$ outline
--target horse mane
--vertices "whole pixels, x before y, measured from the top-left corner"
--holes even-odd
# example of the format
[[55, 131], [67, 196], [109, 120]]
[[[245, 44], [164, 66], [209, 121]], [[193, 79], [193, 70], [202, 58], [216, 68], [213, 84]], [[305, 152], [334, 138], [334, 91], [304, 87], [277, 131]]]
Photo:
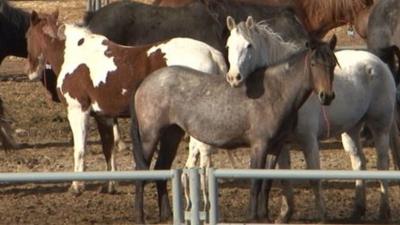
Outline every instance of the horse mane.
[[83, 26], [87, 26], [93, 17], [95, 13], [94, 11], [86, 11], [83, 18]]
[[[25, 33], [26, 30], [29, 25], [29, 13], [21, 9], [17, 8], [14, 7], [9, 4], [7, 0], [0, 0], [0, 19], [2, 20], [6, 20], [17, 28], [17, 32], [18, 31]], [[25, 26], [20, 26], [23, 25]]]
[[293, 42], [283, 40], [283, 38], [270, 27], [265, 20], [258, 21], [254, 26], [249, 29], [243, 21], [237, 24], [237, 30], [248, 40], [252, 43], [256, 42], [254, 35], [251, 33], [255, 32], [262, 36], [268, 44], [268, 50], [269, 54], [268, 57], [270, 60], [268, 65], [274, 64], [282, 59], [286, 58], [299, 50], [300, 47]]
[[330, 13], [330, 17], [336, 21], [340, 20], [341, 16], [345, 15], [351, 17], [347, 19], [353, 20], [356, 16], [357, 12], [367, 7], [371, 6], [371, 0], [316, 0], [298, 0], [297, 2], [302, 6], [308, 16], [308, 19], [313, 18], [321, 18], [325, 17], [328, 12]]

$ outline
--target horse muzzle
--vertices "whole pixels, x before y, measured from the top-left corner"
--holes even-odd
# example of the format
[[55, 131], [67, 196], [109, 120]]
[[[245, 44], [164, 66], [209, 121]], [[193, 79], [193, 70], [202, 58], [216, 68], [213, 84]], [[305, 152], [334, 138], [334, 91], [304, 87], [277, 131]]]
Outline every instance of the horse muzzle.
[[319, 92], [318, 95], [320, 101], [322, 105], [330, 105], [332, 101], [333, 101], [335, 97], [335, 93], [333, 92], [328, 93], [326, 92]]
[[227, 83], [228, 82], [231, 86], [232, 87], [237, 87], [241, 86], [241, 85], [243, 81], [243, 75], [242, 77], [239, 73], [235, 74], [229, 74], [229, 72], [226, 76]]

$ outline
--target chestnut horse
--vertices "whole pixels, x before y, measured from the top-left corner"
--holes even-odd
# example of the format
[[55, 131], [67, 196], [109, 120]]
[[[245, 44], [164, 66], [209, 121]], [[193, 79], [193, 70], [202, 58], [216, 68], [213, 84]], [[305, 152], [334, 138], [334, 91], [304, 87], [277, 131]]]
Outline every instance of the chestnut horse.
[[[246, 84], [232, 89], [222, 76], [204, 76], [201, 72], [178, 66], [163, 68], [154, 72], [144, 80], [138, 89], [131, 105], [132, 135], [133, 150], [137, 170], [148, 170], [158, 143], [160, 147], [155, 169], [163, 168], [169, 169], [176, 155], [178, 146], [183, 135], [183, 131], [203, 142], [217, 147], [230, 149], [245, 146], [251, 147], [251, 169], [262, 169], [267, 164], [269, 169], [274, 168], [282, 146], [287, 136], [294, 127], [297, 111], [313, 90], [319, 95], [328, 96], [320, 102], [326, 105], [330, 103], [334, 95], [331, 88], [336, 59], [332, 50], [337, 42], [331, 42], [331, 45], [318, 43], [310, 49], [303, 50], [286, 60], [270, 67], [258, 70]], [[137, 223], [144, 224], [144, 181], [137, 181], [135, 208]], [[249, 213], [252, 220], [257, 217], [258, 202], [261, 186], [261, 180], [253, 180], [252, 185]], [[170, 213], [167, 190], [165, 184], [159, 194], [166, 200], [160, 205], [162, 213]]]
[[[87, 121], [89, 114], [93, 114], [103, 131], [101, 134], [103, 149], [107, 164], [107, 170], [116, 170], [113, 149], [113, 118], [120, 116], [129, 116], [128, 107], [130, 96], [136, 89], [140, 82], [151, 72], [161, 67], [175, 65], [187, 66], [209, 74], [224, 74], [226, 70], [225, 59], [221, 53], [204, 43], [188, 38], [176, 38], [153, 44], [131, 47], [115, 44], [102, 35], [93, 34], [85, 28], [78, 27], [74, 25], [63, 24], [58, 21], [58, 13], [39, 15], [33, 11], [31, 18], [31, 24], [27, 32], [28, 54], [28, 74], [31, 79], [35, 79], [41, 76], [46, 62], [50, 64], [57, 75], [57, 91], [62, 101], [67, 105], [69, 122], [73, 133], [74, 141], [74, 170], [79, 172], [84, 170], [84, 163], [83, 159], [86, 148]], [[83, 182], [74, 181], [70, 190], [79, 194], [84, 188]], [[110, 181], [107, 192], [114, 192], [114, 183]]]
[[[369, 11], [374, 2], [373, 0], [311, 0], [231, 0], [227, 1], [225, 0], [226, 4], [232, 4], [232, 2], [244, 2], [272, 6], [286, 6], [292, 8], [307, 30], [313, 37], [320, 38], [324, 37], [330, 30], [336, 27], [348, 24], [354, 25], [358, 33], [361, 37], [366, 38], [366, 33]], [[159, 6], [180, 7], [184, 6], [194, 1], [201, 1], [208, 5], [217, 4], [221, 4], [221, 0], [157, 0], [152, 3]]]

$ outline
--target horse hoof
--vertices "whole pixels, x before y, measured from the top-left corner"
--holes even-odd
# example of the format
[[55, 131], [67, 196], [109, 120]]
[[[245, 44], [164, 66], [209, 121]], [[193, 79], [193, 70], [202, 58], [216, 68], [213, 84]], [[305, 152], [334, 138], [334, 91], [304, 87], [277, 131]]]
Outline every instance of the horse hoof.
[[379, 219], [382, 221], [389, 222], [391, 218], [391, 215], [390, 208], [386, 207], [380, 207]]
[[105, 184], [107, 185], [102, 185], [99, 189], [98, 191], [99, 193], [108, 194], [106, 193], [111, 194], [115, 194], [117, 193], [116, 189], [114, 185], [109, 185]]
[[170, 219], [172, 215], [172, 211], [170, 207], [169, 206], [167, 207], [162, 207], [160, 215], [160, 222], [164, 222], [169, 220]]
[[289, 221], [292, 215], [292, 213], [287, 213], [285, 214], [281, 214], [275, 221], [276, 224], [284, 224], [289, 223]]
[[78, 187], [78, 188], [74, 186], [70, 186], [69, 191], [69, 192], [75, 196], [80, 196], [83, 192], [84, 188], [80, 187]]
[[119, 153], [120, 152], [122, 152], [126, 150], [129, 150], [128, 145], [125, 144], [127, 143], [120, 141], [117, 145]]

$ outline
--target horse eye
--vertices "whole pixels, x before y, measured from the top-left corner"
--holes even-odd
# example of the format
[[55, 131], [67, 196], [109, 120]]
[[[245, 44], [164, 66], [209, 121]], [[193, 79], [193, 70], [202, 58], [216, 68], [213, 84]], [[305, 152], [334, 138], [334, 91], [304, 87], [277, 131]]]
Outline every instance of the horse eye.
[[246, 48], [248, 49], [252, 48], [252, 44], [248, 44]]

